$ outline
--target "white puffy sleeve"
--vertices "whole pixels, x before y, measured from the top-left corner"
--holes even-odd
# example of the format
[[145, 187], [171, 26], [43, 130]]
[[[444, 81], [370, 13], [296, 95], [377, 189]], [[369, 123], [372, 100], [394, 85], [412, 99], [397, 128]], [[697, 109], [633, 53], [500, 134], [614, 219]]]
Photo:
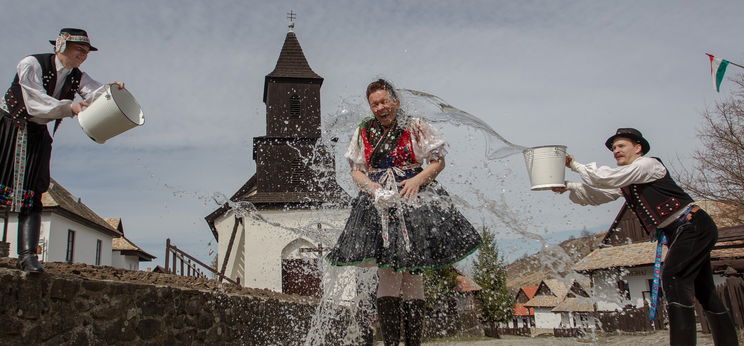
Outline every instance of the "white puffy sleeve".
[[22, 91], [24, 102], [31, 121], [42, 124], [46, 124], [52, 120], [70, 117], [74, 115], [71, 110], [72, 101], [68, 100], [58, 100], [48, 95], [43, 87], [42, 78], [42, 68], [34, 56], [28, 56], [19, 62], [17, 66], [17, 72]]
[[411, 118], [411, 124], [412, 138], [416, 160], [421, 163], [440, 159], [446, 156], [448, 148], [448, 144], [443, 134], [438, 130], [430, 125], [421, 118]]
[[344, 156], [347, 158], [351, 167], [351, 170], [358, 170], [363, 172], [367, 172], [367, 165], [365, 157], [364, 148], [364, 144], [361, 136], [362, 126], [358, 126], [356, 130], [352, 136], [349, 146]]
[[78, 92], [85, 101], [85, 102], [90, 104], [98, 98], [105, 90], [106, 85], [100, 83], [93, 79], [86, 73], [82, 71], [81, 79], [79, 87]]

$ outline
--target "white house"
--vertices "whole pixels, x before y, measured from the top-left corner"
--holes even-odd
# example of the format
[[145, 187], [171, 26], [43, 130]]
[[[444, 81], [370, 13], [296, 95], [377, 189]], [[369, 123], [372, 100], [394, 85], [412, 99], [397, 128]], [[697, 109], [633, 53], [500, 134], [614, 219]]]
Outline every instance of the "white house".
[[[611, 226], [600, 247], [582, 259], [574, 266], [574, 270], [589, 275], [592, 281], [593, 295], [596, 305], [596, 311], [618, 311], [627, 307], [640, 308], [650, 303], [656, 246], [656, 242], [651, 242], [634, 213], [624, 205]], [[719, 239], [711, 253], [712, 267], [714, 274], [714, 282], [717, 286], [725, 281], [725, 277], [719, 274], [729, 266], [739, 270], [744, 269], [744, 234], [741, 227], [724, 227], [719, 229]], [[667, 247], [663, 247], [662, 258], [666, 255]], [[709, 203], [705, 209], [713, 209]], [[711, 213], [715, 220], [715, 215]]]
[[319, 296], [323, 291], [322, 258], [333, 245], [349, 214], [348, 202], [350, 198], [336, 183], [333, 153], [321, 141], [320, 90], [323, 79], [310, 68], [294, 32], [290, 31], [286, 37], [274, 70], [265, 77], [263, 99], [266, 106], [266, 135], [253, 138], [253, 158], [256, 163], [256, 172], [226, 203], [205, 218], [218, 244], [217, 270], [248, 287], [262, 288], [284, 293]]
[[112, 239], [112, 266], [114, 267], [132, 270], [139, 270], [139, 263], [151, 261], [156, 257], [146, 252], [140, 248], [130, 240], [125, 237], [123, 224], [120, 218], [106, 218], [107, 223], [119, 232], [121, 236]]
[[[52, 178], [49, 190], [42, 195], [43, 209], [41, 219], [41, 229], [38, 252], [40, 260], [47, 262], [57, 262], [84, 263], [94, 265], [112, 265], [112, 239], [120, 236], [117, 230], [110, 225], [78, 199], [74, 197], [63, 187]], [[10, 257], [16, 257], [17, 227], [17, 214], [11, 213], [8, 221], [7, 240], [10, 244]]]

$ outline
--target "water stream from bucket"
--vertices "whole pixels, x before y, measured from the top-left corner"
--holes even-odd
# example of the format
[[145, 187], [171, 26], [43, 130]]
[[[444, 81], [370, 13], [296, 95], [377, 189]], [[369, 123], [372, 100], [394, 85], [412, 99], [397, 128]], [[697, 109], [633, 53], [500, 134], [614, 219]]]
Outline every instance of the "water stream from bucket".
[[[344, 344], [358, 344], [363, 326], [368, 324], [374, 313], [373, 303], [376, 287], [376, 268], [336, 267], [320, 260], [323, 294], [313, 318], [304, 345], [326, 344], [329, 339]], [[526, 147], [511, 143], [481, 119], [451, 105], [435, 95], [413, 90], [400, 90], [402, 106], [411, 116], [420, 117], [437, 126], [449, 126], [460, 127], [483, 134], [485, 150], [483, 156], [474, 155], [459, 161], [466, 161], [465, 170], [485, 169], [487, 176], [500, 183], [515, 175], [510, 168], [499, 170], [488, 167], [489, 163], [496, 162], [523, 151]], [[513, 209], [504, 194], [493, 195], [471, 186], [461, 190], [448, 189], [456, 206], [460, 209], [474, 211], [481, 215], [487, 214], [504, 225], [507, 230], [522, 238], [539, 242], [542, 250], [540, 262], [555, 277], [560, 277], [568, 286], [578, 275], [569, 269], [574, 261], [560, 246], [550, 244], [542, 235], [529, 230], [531, 226], [530, 215]], [[343, 156], [351, 134], [363, 118], [371, 115], [365, 100], [361, 98], [342, 99], [337, 111], [323, 120], [322, 139], [317, 145], [332, 150], [336, 159], [335, 176], [339, 184], [354, 197], [358, 191], [351, 181], [347, 163]], [[252, 203], [245, 201], [232, 201], [223, 194], [215, 193], [208, 196], [196, 196], [201, 199], [209, 199], [219, 206], [225, 206], [234, 213], [235, 217], [269, 225], [293, 233], [299, 238], [304, 238], [325, 246], [333, 246], [344, 224], [337, 225], [329, 223], [322, 219], [311, 220], [302, 226], [289, 226], [266, 218]], [[303, 163], [315, 170], [329, 170], [312, 157], [302, 157]], [[332, 179], [334, 174], [326, 175], [324, 179]], [[315, 227], [319, 222], [324, 224], [323, 228]], [[460, 142], [449, 144], [455, 146], [464, 144]]]

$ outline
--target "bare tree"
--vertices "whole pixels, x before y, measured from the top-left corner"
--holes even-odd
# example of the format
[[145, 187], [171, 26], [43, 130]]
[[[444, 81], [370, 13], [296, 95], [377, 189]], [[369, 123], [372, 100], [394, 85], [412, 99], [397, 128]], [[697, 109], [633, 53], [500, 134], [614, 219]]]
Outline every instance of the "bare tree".
[[692, 154], [697, 163], [692, 170], [682, 169], [679, 173], [680, 184], [687, 190], [700, 199], [718, 202], [720, 211], [716, 217], [729, 224], [744, 224], [744, 73], [732, 79], [737, 86], [730, 96], [716, 103], [714, 107], [707, 109], [703, 114], [703, 125], [698, 131], [698, 137], [703, 147]]

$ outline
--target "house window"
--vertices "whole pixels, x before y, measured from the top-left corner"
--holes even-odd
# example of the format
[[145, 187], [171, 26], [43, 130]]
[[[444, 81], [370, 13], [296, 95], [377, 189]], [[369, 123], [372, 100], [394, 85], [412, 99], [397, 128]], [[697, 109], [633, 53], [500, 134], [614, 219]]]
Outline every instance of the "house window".
[[629, 283], [625, 280], [618, 280], [617, 283], [618, 290], [621, 297], [624, 297], [624, 299], [629, 300], [631, 299]]
[[96, 245], [95, 264], [96, 265], [100, 265], [101, 263], [101, 257], [102, 241], [99, 239], [97, 239]]
[[290, 116], [295, 117], [299, 117], [300, 115], [301, 109], [301, 105], [300, 98], [297, 94], [293, 94], [290, 98], [289, 103], [289, 112]]
[[75, 231], [71, 230], [68, 230], [67, 242], [66, 255], [65, 259], [67, 263], [72, 263], [74, 258], [73, 257], [74, 253], [75, 237]]

